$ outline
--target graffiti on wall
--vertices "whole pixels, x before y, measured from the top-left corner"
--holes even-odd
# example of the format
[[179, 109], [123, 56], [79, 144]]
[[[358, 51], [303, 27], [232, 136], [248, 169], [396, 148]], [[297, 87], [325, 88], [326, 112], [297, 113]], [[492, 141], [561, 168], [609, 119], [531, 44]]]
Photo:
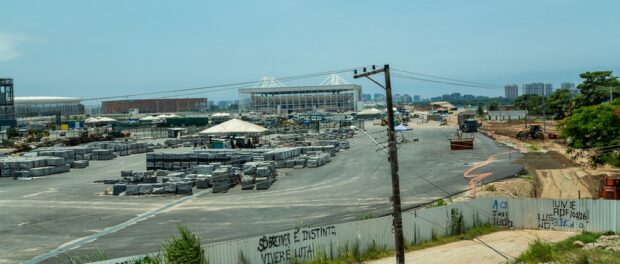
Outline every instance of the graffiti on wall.
[[263, 264], [268, 264], [287, 263], [295, 259], [306, 259], [313, 258], [316, 251], [314, 242], [319, 239], [334, 237], [336, 236], [336, 229], [334, 225], [328, 225], [330, 226], [325, 226], [309, 228], [299, 228], [289, 232], [275, 234], [262, 236], [258, 241], [257, 250], [260, 255]]
[[497, 226], [509, 228], [513, 227], [513, 222], [509, 219], [508, 208], [508, 201], [502, 201], [494, 200], [492, 207], [492, 223]]
[[562, 200], [552, 200], [552, 210], [547, 212], [539, 212], [537, 216], [538, 226], [539, 229], [569, 228], [576, 228], [583, 229], [589, 221], [590, 214], [588, 209], [584, 210], [576, 207], [576, 201]]

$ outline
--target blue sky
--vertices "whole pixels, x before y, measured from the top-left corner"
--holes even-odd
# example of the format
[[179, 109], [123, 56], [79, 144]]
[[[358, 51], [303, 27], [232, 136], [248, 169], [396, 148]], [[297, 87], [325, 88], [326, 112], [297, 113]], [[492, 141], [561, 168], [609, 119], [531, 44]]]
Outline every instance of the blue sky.
[[[608, 70], [620, 73], [620, 1], [523, 0], [515, 1], [291, 1], [164, 1], [144, 0], [68, 1], [64, 0], [44, 1], [14, 0], [0, 3], [0, 76], [14, 77], [16, 95], [76, 96], [86, 98], [178, 89], [256, 80], [266, 76], [288, 76], [348, 68], [363, 65], [388, 63], [395, 68], [459, 79], [503, 85], [507, 83], [550, 82], [557, 86], [564, 81], [579, 82], [578, 74], [585, 71]], [[394, 78], [393, 85], [396, 93], [420, 94], [425, 97], [455, 92], [494, 96], [503, 95], [503, 90], [484, 89], [436, 84]], [[196, 94], [216, 100], [238, 98], [235, 90]], [[351, 82], [363, 84], [365, 94], [381, 91], [366, 81], [353, 80], [348, 72], [343, 77]], [[288, 83], [292, 85], [319, 84], [323, 78], [315, 78]]]

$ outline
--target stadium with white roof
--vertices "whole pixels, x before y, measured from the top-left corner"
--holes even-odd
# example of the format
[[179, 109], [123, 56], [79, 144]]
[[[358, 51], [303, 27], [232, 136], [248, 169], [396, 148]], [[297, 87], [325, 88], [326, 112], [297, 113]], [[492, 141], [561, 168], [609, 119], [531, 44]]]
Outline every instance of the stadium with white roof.
[[282, 83], [275, 79], [266, 77], [252, 88], [247, 88], [239, 89], [240, 105], [240, 110], [259, 112], [281, 114], [322, 110], [328, 112], [356, 112], [360, 110], [361, 94], [362, 90], [360, 85], [350, 84], [341, 77], [335, 74], [331, 74], [328, 78], [319, 85], [311, 86], [302, 86], [286, 87]]

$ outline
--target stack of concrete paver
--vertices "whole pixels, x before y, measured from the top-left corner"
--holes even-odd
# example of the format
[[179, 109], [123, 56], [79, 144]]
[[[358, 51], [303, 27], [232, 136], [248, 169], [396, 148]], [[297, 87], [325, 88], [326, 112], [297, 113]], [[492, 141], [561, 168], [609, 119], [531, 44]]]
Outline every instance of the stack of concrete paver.
[[217, 162], [233, 165], [240, 167], [243, 163], [254, 160], [253, 159], [254, 152], [240, 150], [234, 149], [236, 150], [216, 151], [199, 151], [187, 153], [147, 153], [146, 160], [146, 166], [148, 170], [168, 170], [177, 171], [195, 168], [200, 165], [205, 165]]
[[340, 128], [338, 129], [331, 129], [320, 134], [319, 138], [324, 139], [344, 139], [351, 138], [355, 135], [355, 131], [353, 129], [347, 128]]
[[225, 192], [229, 190], [233, 186], [240, 182], [240, 176], [237, 172], [232, 166], [228, 165], [223, 165], [221, 166], [216, 166], [212, 173], [211, 181], [212, 187], [212, 192], [214, 193]]
[[139, 172], [125, 171], [121, 171], [122, 179], [117, 183], [113, 185], [113, 195], [137, 195], [160, 194], [176, 194], [191, 195], [197, 178], [195, 174], [187, 174], [182, 172], [170, 173], [162, 179], [162, 182], [157, 182], [157, 177], [153, 171]]
[[49, 156], [63, 158], [67, 164], [69, 164], [71, 168], [83, 168], [88, 167], [89, 163], [88, 161], [91, 159], [91, 154], [93, 149], [88, 147], [79, 146], [77, 147], [62, 147], [42, 148], [35, 150], [38, 156]]
[[0, 176], [7, 177], [36, 177], [67, 172], [70, 170], [70, 166], [62, 157], [42, 156], [40, 157], [7, 157], [0, 159], [1, 172]]
[[95, 148], [101, 149], [110, 150], [116, 153], [120, 156], [125, 156], [133, 154], [152, 152], [154, 148], [151, 144], [143, 143], [145, 142], [121, 141], [112, 141], [110, 142], [93, 142], [88, 144], [88, 146]]
[[252, 190], [256, 185], [256, 189], [259, 190], [269, 189], [271, 185], [275, 180], [277, 175], [276, 162], [272, 161], [262, 161], [258, 162], [251, 162], [245, 163], [243, 167], [242, 188], [244, 190]]
[[94, 160], [110, 160], [115, 158], [117, 156], [116, 155], [112, 150], [104, 149], [94, 149], [91, 154], [91, 159]]
[[308, 158], [306, 162], [308, 168], [313, 168], [322, 166], [331, 161], [331, 155], [327, 153], [319, 152], [315, 152], [313, 153], [308, 153]]

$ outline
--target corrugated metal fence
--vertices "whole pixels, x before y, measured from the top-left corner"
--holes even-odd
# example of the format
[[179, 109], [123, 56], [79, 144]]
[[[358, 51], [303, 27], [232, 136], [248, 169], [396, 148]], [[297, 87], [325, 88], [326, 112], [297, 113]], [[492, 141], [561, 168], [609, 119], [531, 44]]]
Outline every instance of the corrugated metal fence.
[[[435, 236], [443, 236], [448, 235], [462, 228], [466, 229], [479, 224], [488, 223], [507, 228], [524, 229], [541, 229], [603, 232], [608, 231], [620, 232], [620, 201], [604, 200], [561, 200], [539, 199], [497, 198], [479, 198], [466, 202], [454, 203], [450, 205], [410, 211], [403, 213], [404, 234], [407, 243], [418, 243], [430, 240]], [[363, 252], [374, 243], [378, 247], [394, 248], [394, 239], [391, 216], [339, 224], [307, 227], [250, 238], [209, 244], [204, 247], [210, 263], [250, 263], [287, 263], [293, 260], [307, 259], [322, 255], [328, 258], [334, 258], [350, 249], [357, 247]], [[96, 263], [103, 264], [128, 263], [129, 257]]]

